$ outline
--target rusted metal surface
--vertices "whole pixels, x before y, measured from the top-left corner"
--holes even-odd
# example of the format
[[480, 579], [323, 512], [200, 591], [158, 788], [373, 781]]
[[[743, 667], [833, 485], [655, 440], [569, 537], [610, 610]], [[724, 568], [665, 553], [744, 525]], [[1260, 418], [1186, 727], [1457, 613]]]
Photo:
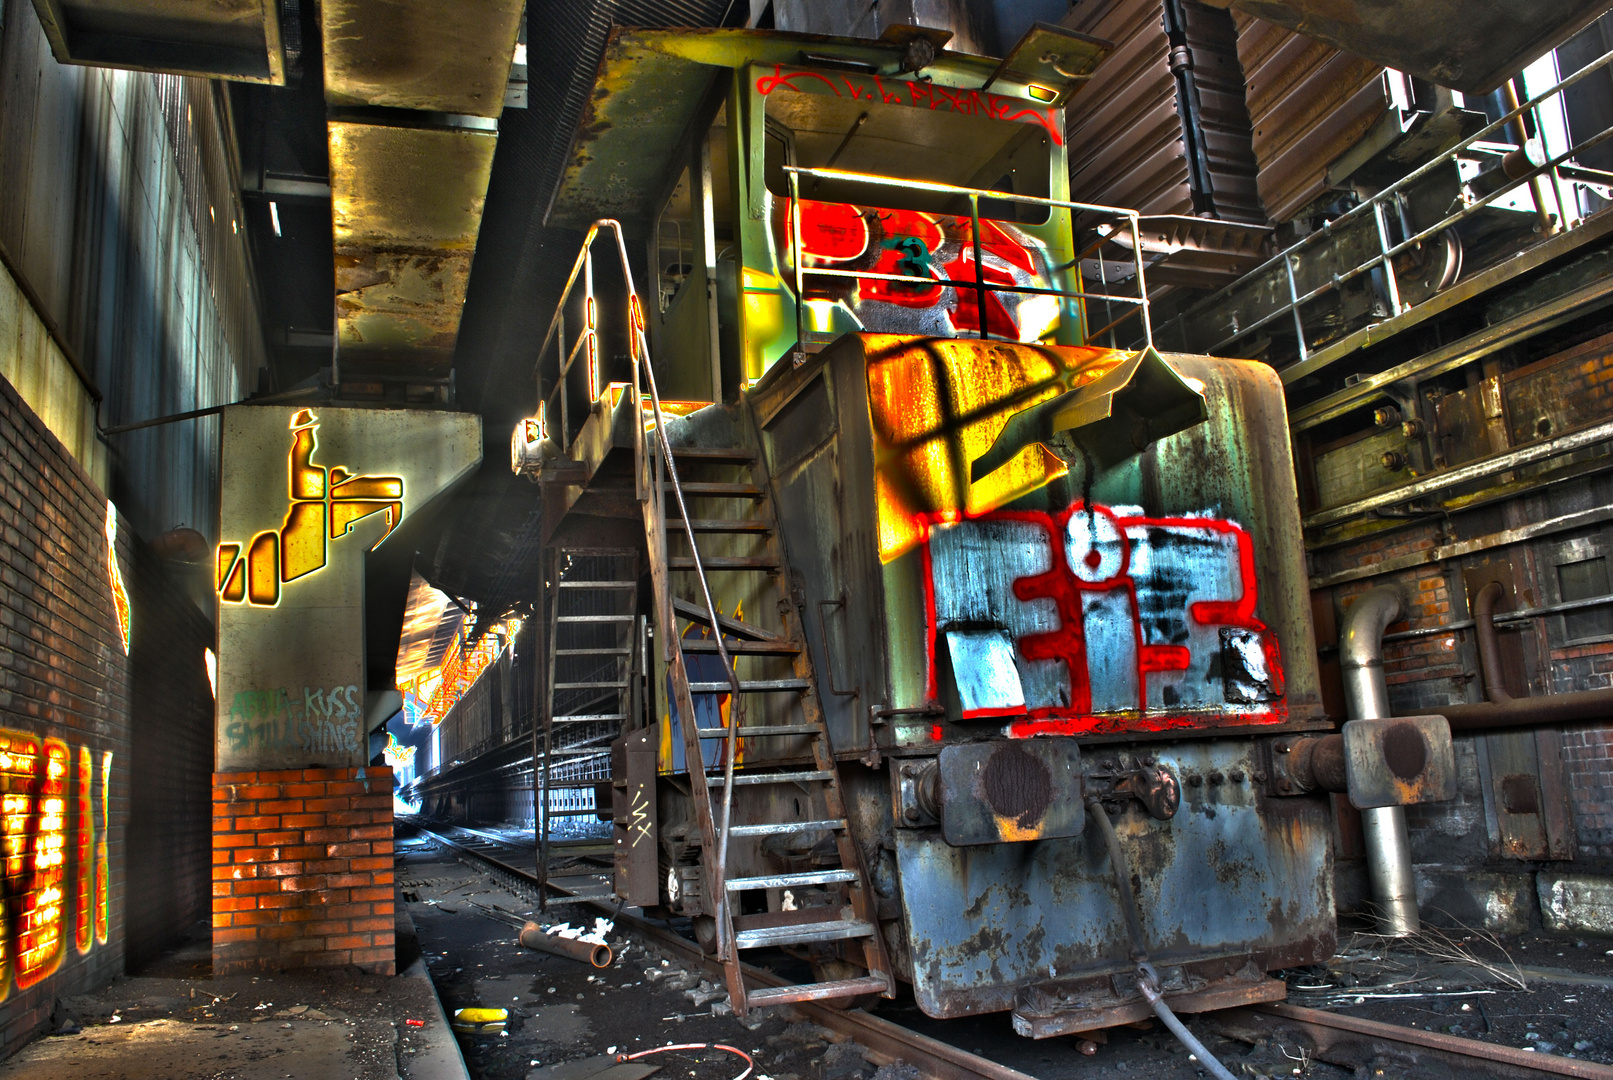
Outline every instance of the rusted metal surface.
[[34, 0], [34, 6], [58, 62], [281, 85], [285, 84], [285, 58], [281, 37], [279, 0], [211, 0], [205, 4], [187, 0]]
[[397, 127], [335, 120], [329, 124], [337, 290], [337, 355], [342, 380], [370, 378], [441, 380], [448, 376], [497, 137], [489, 130]]
[[1426, 1031], [1281, 1003], [1265, 1005], [1219, 1014], [1214, 1021], [1223, 1035], [1246, 1042], [1282, 1038], [1293, 1040], [1308, 1050], [1311, 1057], [1347, 1068], [1397, 1075], [1424, 1068], [1441, 1075], [1479, 1075], [1505, 1080], [1533, 1080], [1552, 1075], [1594, 1080], [1613, 1080], [1613, 1066], [1498, 1045], [1432, 1031]]
[[[1253, 744], [1247, 740], [1161, 744], [1150, 749], [1158, 764], [1184, 780], [1182, 808], [1169, 821], [1160, 822], [1137, 807], [1115, 822], [1137, 880], [1145, 930], [1170, 994], [1200, 992], [1255, 959], [1251, 986], [1258, 987], [1264, 970], [1327, 955], [1334, 933], [1328, 807], [1323, 797], [1271, 800], [1258, 790]], [[935, 830], [897, 829], [894, 835], [906, 922], [911, 939], [915, 994], [926, 1013], [943, 1018], [1013, 1008], [1041, 1033], [1056, 1033], [1058, 1014], [1147, 1004], [1128, 979], [1130, 943], [1103, 854], [1103, 839], [1094, 833], [1031, 845], [951, 846]], [[1092, 754], [1128, 759], [1130, 754], [1096, 749]]]
[[1284, 222], [1327, 189], [1327, 167], [1366, 134], [1390, 106], [1380, 64], [1338, 51], [1322, 43], [1252, 17], [1240, 10], [1234, 13], [1238, 29], [1238, 54], [1245, 76], [1261, 203], [1271, 221]]
[[546, 932], [538, 923], [527, 921], [517, 937], [521, 945], [527, 948], [545, 952], [586, 963], [597, 969], [609, 968], [613, 958], [611, 948], [606, 944], [585, 942], [578, 939], [568, 939], [556, 934]]
[[[654, 201], [664, 196], [663, 173], [702, 105], [714, 80], [752, 64], [767, 68], [801, 65], [803, 52], [820, 49], [857, 72], [854, 81], [870, 70], [881, 80], [911, 79], [904, 71], [905, 43], [773, 32], [716, 29], [648, 30], [624, 28], [612, 32], [548, 214], [548, 224], [578, 228], [605, 216], [643, 222], [661, 208]], [[969, 96], [995, 73], [996, 60], [942, 50], [922, 71], [925, 88], [960, 89], [964, 110], [976, 108]], [[1103, 42], [1086, 43], [1083, 64], [1068, 70], [1077, 84], [1103, 54]], [[1023, 87], [999, 80], [990, 94], [1034, 106]]]
[[[1073, 28], [1116, 44], [1088, 82], [1069, 118], [1072, 197], [1086, 201], [1132, 207], [1147, 215], [1191, 215], [1202, 212], [1227, 220], [1260, 224], [1266, 220], [1258, 196], [1235, 32], [1225, 14], [1192, 4], [1182, 5], [1186, 20], [1183, 44], [1174, 47], [1165, 29], [1162, 4], [1109, 0], [1079, 5], [1075, 10]], [[1182, 110], [1174, 65], [1191, 69], [1198, 98], [1194, 115]], [[1201, 158], [1211, 190], [1196, 200], [1193, 188], [1194, 155]]]
[[321, 0], [325, 93], [332, 105], [370, 105], [496, 118], [502, 110], [517, 33], [524, 6], [522, 0]]
[[[1164, 358], [1208, 403], [1210, 418], [1104, 467], [1093, 457], [1091, 482], [1095, 507], [1090, 515], [1069, 508], [1081, 503], [1084, 465], [1080, 450], [1069, 444], [1056, 462], [1064, 473], [1021, 499], [1012, 512], [988, 513], [989, 506], [973, 506], [968, 518], [881, 563], [881, 534], [899, 521], [877, 493], [912, 483], [919, 492], [946, 483], [933, 477], [918, 483], [898, 471], [876, 478], [861, 462], [903, 459], [885, 449], [875, 451], [865, 395], [879, 364], [893, 361], [898, 346], [919, 349], [933, 364], [962, 363], [948, 358], [965, 343], [946, 343], [949, 351], [904, 339], [846, 337], [820, 360], [761, 391], [763, 413], [794, 392], [797, 404], [820, 401], [834, 418], [799, 426], [810, 445], [769, 447], [770, 460], [787, 464], [778, 481], [787, 494], [779, 501], [793, 565], [802, 572], [809, 598], [847, 596], [847, 616], [834, 625], [845, 636], [841, 682], [863, 689], [856, 707], [832, 701], [825, 706], [844, 728], [836, 727], [837, 746], [866, 746], [870, 738], [920, 749], [946, 737], [947, 723], [967, 723], [970, 735], [1162, 734], [1204, 724], [1313, 722], [1319, 713], [1291, 472], [1267, 467], [1288, 454], [1281, 404], [1270, 370], [1255, 364], [1172, 357]], [[1177, 614], [1183, 595], [1248, 595], [1265, 630], [1250, 625], [1188, 625]], [[1002, 658], [1000, 676], [984, 680], [976, 688], [997, 688], [988, 699], [969, 689], [967, 702], [956, 679], [958, 632], [976, 646], [995, 630], [1003, 636], [980, 656]], [[1085, 637], [1079, 646], [1041, 660], [1024, 652], [1068, 622], [1077, 623]], [[1168, 654], [1187, 667], [1151, 670], [1139, 681], [1137, 645], [1173, 642], [1185, 652]], [[1036, 583], [1067, 572], [1077, 582], [1070, 610], [1039, 600]], [[1133, 577], [1143, 629], [1135, 630], [1129, 600], [1120, 587], [1103, 587], [1119, 570], [1122, 546], [1139, 576]], [[1255, 588], [1247, 593], [1217, 575], [1245, 574], [1232, 554], [1249, 538]], [[969, 344], [1001, 368], [1026, 346]], [[985, 437], [962, 436], [965, 465], [990, 446]], [[1112, 506], [1159, 506], [1160, 515], [1135, 517]], [[987, 408], [956, 400], [950, 407], [962, 414], [988, 416]], [[870, 731], [868, 710], [897, 709]], [[1271, 635], [1280, 643], [1280, 657], [1261, 644]], [[1067, 539], [1053, 551], [1049, 528]], [[830, 391], [818, 397], [809, 387], [821, 381]], [[1238, 526], [1209, 525], [1200, 513]], [[911, 432], [929, 422], [906, 418]], [[909, 453], [926, 444], [914, 435]]]
[[1344, 725], [1342, 738], [1348, 791], [1351, 804], [1361, 809], [1447, 801], [1456, 796], [1457, 778], [1449, 725], [1442, 715], [1351, 720]]
[[[1180, 285], [1195, 288], [1217, 288], [1232, 282], [1268, 258], [1271, 231], [1268, 226], [1182, 215], [1149, 215], [1140, 220], [1142, 250], [1152, 258], [1147, 272], [1150, 284]], [[1122, 247], [1130, 247], [1130, 236], [1123, 231], [1116, 231], [1114, 241]]]
[[1079, 835], [1084, 820], [1080, 750], [1075, 739], [995, 740], [948, 746], [940, 753], [937, 777], [942, 835], [953, 846], [1018, 842]]
[[[1415, 74], [1440, 85], [1475, 94], [1491, 91], [1534, 59], [1563, 42], [1606, 10], [1605, 0], [1423, 0], [1414, 6], [1361, 0], [1229, 0], [1236, 9], [1385, 66]], [[1227, 7], [1228, 0], [1207, 0], [1216, 7]]]

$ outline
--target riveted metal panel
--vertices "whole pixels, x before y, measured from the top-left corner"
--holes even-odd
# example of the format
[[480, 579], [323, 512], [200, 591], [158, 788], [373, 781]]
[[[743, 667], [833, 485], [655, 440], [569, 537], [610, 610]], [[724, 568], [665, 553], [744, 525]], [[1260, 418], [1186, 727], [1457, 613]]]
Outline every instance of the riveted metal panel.
[[[1145, 934], [1155, 963], [1162, 966], [1251, 958], [1263, 971], [1330, 955], [1335, 937], [1328, 805], [1324, 797], [1269, 800], [1256, 791], [1252, 743], [1220, 740], [1153, 746], [1159, 764], [1187, 780], [1180, 812], [1162, 823], [1133, 808], [1115, 821], [1134, 876]], [[894, 830], [905, 922], [912, 942], [915, 996], [925, 1013], [941, 1018], [1012, 1009], [1028, 990], [1052, 990], [1131, 970], [1130, 945], [1102, 837], [1094, 828], [1077, 837], [1017, 844], [952, 847], [936, 829]]]

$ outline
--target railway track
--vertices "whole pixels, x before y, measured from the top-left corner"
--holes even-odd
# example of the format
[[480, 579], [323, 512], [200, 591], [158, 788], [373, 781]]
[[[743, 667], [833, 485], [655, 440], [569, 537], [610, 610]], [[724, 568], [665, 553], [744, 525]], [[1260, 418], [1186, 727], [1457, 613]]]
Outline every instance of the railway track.
[[[1613, 1066], [1521, 1050], [1453, 1035], [1405, 1027], [1281, 1003], [1228, 1010], [1213, 1016], [1224, 1035], [1243, 1041], [1297, 1036], [1310, 1046], [1312, 1058], [1394, 1080], [1417, 1075], [1532, 1080], [1554, 1075], [1585, 1080], [1613, 1080]], [[790, 1006], [811, 1021], [862, 1044], [879, 1063], [904, 1061], [935, 1080], [1036, 1080], [1032, 1075], [968, 1052], [863, 1011], [835, 1009], [807, 1002]], [[550, 902], [591, 904], [616, 917], [617, 926], [721, 980], [722, 968], [693, 942], [637, 916], [617, 912], [607, 872], [575, 868], [550, 872]], [[539, 886], [536, 874], [515, 861], [533, 853], [498, 833], [467, 827], [416, 827], [421, 834], [448, 849], [481, 863], [493, 876], [518, 891], [535, 893]], [[783, 985], [784, 980], [764, 969], [747, 965], [746, 978], [758, 985]], [[607, 849], [580, 845], [571, 852], [582, 863], [591, 856], [609, 858]]]

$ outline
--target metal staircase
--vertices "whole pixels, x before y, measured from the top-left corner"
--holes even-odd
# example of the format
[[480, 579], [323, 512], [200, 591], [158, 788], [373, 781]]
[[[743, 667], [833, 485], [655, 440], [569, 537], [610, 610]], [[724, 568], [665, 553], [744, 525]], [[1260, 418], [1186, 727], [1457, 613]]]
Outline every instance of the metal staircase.
[[[560, 816], [592, 816], [596, 811], [581, 794], [610, 779], [610, 744], [637, 709], [635, 680], [641, 617], [637, 615], [638, 553], [616, 548], [557, 548], [550, 576], [553, 587], [548, 642], [547, 706], [535, 737], [534, 757], [539, 791], [536, 830], [538, 838], [537, 872], [541, 883], [547, 879], [552, 818]], [[577, 793], [560, 808], [553, 807], [555, 791]]]
[[[752, 452], [738, 447], [672, 446], [650, 359], [642, 302], [637, 294], [619, 222], [602, 218], [589, 229], [538, 355], [560, 341], [559, 383], [550, 397], [559, 416], [561, 454], [570, 452], [567, 380], [573, 369], [587, 373], [589, 400], [602, 409], [595, 361], [598, 351], [592, 245], [603, 230], [612, 232], [627, 295], [633, 377], [630, 406], [645, 420], [634, 427], [634, 491], [642, 511], [655, 609], [655, 639], [666, 668], [696, 818], [704, 889], [700, 905], [716, 923], [716, 952], [725, 965], [734, 1012], [775, 1004], [894, 994], [894, 979], [877, 919], [877, 901], [861, 851], [851, 833], [835, 758], [824, 723], [802, 621], [791, 589], [785, 547], [778, 533], [770, 480]], [[822, 980], [781, 987], [747, 987], [740, 956], [747, 950], [803, 945]], [[711, 593], [711, 573], [747, 583], [740, 591], [777, 606], [781, 629], [773, 630], [720, 613]], [[742, 739], [796, 738], [805, 748], [777, 765], [739, 767]], [[584, 284], [584, 329], [568, 352], [565, 343], [565, 306], [579, 280]], [[734, 789], [764, 785], [791, 798], [747, 800], [748, 821], [734, 823]], [[609, 672], [573, 682], [552, 676], [550, 686], [585, 692], [621, 688]], [[785, 864], [781, 872], [729, 877], [733, 852], [743, 850], [748, 866]], [[744, 552], [701, 555], [716, 537], [748, 537], [748, 542], [720, 541]], [[746, 718], [770, 709], [785, 716], [785, 722], [746, 724]], [[702, 727], [700, 716], [721, 718], [718, 702], [725, 693], [731, 703], [727, 720]], [[553, 724], [604, 718], [599, 714], [553, 715]], [[692, 516], [689, 502], [718, 508], [711, 517]], [[788, 663], [788, 676], [749, 671]], [[693, 624], [707, 636], [687, 639], [682, 629]], [[753, 901], [774, 892], [774, 906]], [[745, 914], [747, 906], [783, 908]], [[790, 704], [782, 711], [772, 700], [781, 695]], [[804, 812], [786, 814], [781, 808], [798, 804]], [[565, 593], [565, 574], [552, 578]], [[683, 482], [680, 472], [701, 473]]]
[[[654, 489], [675, 502], [677, 517], [661, 514], [654, 498], [645, 505], [657, 598], [666, 597], [657, 638], [666, 647], [686, 762], [708, 765], [689, 769], [705, 850], [708, 888], [731, 997], [736, 1010], [808, 1000], [840, 999], [893, 992], [894, 986], [877, 919], [877, 906], [860, 849], [850, 831], [838, 771], [817, 695], [815, 677], [799, 610], [789, 591], [787, 557], [777, 532], [771, 490], [753, 453], [744, 450], [659, 446], [653, 450]], [[794, 945], [837, 955], [814, 964], [818, 972], [841, 966], [861, 967], [867, 974], [781, 987], [747, 987], [740, 961], [745, 950]], [[706, 573], [719, 571], [763, 577], [757, 590], [780, 613], [781, 633], [713, 612]], [[764, 844], [773, 838], [832, 839], [796, 856], [812, 868], [745, 877], [727, 876], [734, 844]], [[733, 791], [739, 787], [782, 784], [805, 798], [757, 801], [763, 808], [803, 804], [824, 814], [732, 824]], [[738, 738], [795, 737], [806, 740], [808, 765], [737, 768]], [[731, 702], [727, 726], [701, 726], [696, 697], [725, 694]], [[746, 554], [700, 556], [697, 536], [745, 536]], [[777, 890], [790, 897], [792, 909], [743, 915], [745, 896]], [[697, 519], [688, 512], [689, 501], [750, 505], [748, 515]], [[746, 723], [765, 697], [787, 697], [787, 722]], [[689, 677], [690, 656], [717, 659], [725, 676], [721, 681]], [[673, 575], [695, 575], [705, 606], [676, 598]], [[788, 663], [789, 673], [739, 675], [739, 664], [763, 669]], [[680, 482], [680, 474], [712, 470], [740, 475]], [[707, 636], [691, 640], [677, 629], [681, 622], [704, 628]], [[851, 965], [838, 957], [839, 942], [850, 944]]]

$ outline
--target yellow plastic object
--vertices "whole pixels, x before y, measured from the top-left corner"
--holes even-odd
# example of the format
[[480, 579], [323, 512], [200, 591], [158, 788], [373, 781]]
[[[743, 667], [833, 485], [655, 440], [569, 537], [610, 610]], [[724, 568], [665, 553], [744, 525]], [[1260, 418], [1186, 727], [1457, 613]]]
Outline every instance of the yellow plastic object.
[[450, 1026], [457, 1032], [468, 1034], [498, 1034], [505, 1031], [508, 1019], [508, 1010], [501, 1008], [460, 1008], [454, 1011]]

